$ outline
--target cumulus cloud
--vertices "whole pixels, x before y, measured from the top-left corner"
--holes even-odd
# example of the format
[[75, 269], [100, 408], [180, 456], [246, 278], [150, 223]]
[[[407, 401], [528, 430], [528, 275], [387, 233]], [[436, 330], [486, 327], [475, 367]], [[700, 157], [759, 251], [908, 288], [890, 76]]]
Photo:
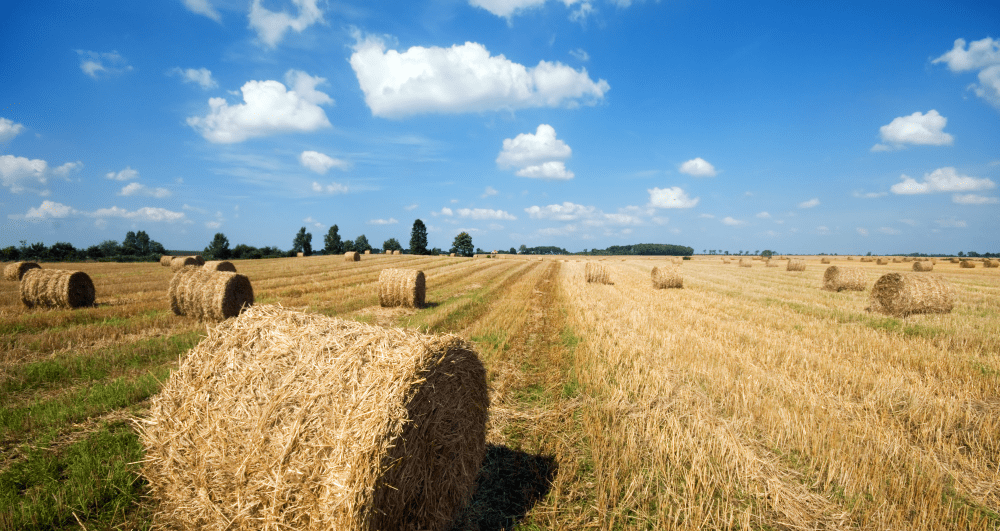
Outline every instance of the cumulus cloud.
[[312, 184], [312, 190], [317, 193], [334, 194], [347, 193], [349, 190], [347, 186], [339, 183], [333, 182], [327, 185], [322, 185], [319, 183], [314, 181]]
[[647, 190], [650, 196], [649, 206], [660, 208], [691, 208], [697, 205], [700, 198], [691, 199], [687, 195], [680, 187], [674, 187], [661, 189], [657, 187]]
[[760, 212], [755, 217], [763, 219], [767, 219], [771, 218], [771, 216], [768, 212], [764, 211]]
[[126, 168], [118, 172], [109, 172], [104, 176], [108, 179], [120, 181], [125, 181], [134, 179], [138, 177], [139, 173], [135, 170], [127, 166]]
[[414, 203], [404, 207], [404, 210], [411, 211], [417, 208], [419, 205], [415, 203]]
[[4, 118], [0, 118], [0, 142], [7, 142], [17, 136], [24, 128], [23, 124], [16, 123], [11, 120]]
[[483, 44], [468, 42], [448, 48], [414, 46], [403, 52], [388, 50], [385, 42], [378, 38], [358, 36], [350, 62], [373, 115], [390, 118], [429, 113], [464, 113], [539, 107], [572, 107], [600, 102], [610, 88], [606, 80], [592, 81], [585, 69], [576, 70], [558, 62], [540, 61], [537, 66], [529, 68], [509, 60], [502, 55], [492, 56]]
[[968, 226], [964, 220], [959, 220], [953, 217], [952, 218], [935, 220], [940, 227], [945, 228], [964, 228]]
[[186, 219], [185, 213], [175, 212], [160, 208], [145, 207], [132, 211], [114, 206], [110, 208], [99, 209], [93, 212], [80, 211], [70, 206], [56, 202], [45, 200], [38, 208], [30, 208], [24, 216], [25, 219], [37, 219], [62, 218], [82, 216], [102, 219], [114, 217], [133, 220], [157, 222], [174, 222]]
[[317, 0], [291, 0], [298, 10], [298, 16], [292, 16], [284, 11], [278, 12], [271, 11], [261, 5], [261, 0], [253, 0], [249, 16], [249, 27], [257, 32], [258, 36], [267, 46], [274, 47], [283, 39], [286, 33], [290, 29], [300, 33], [313, 24], [323, 21], [323, 12], [317, 5]]
[[807, 208], [812, 208], [820, 204], [819, 198], [815, 198], [802, 202], [798, 204], [798, 208], [806, 209]]
[[856, 228], [857, 233], [862, 236], [868, 236], [869, 232], [867, 229], [858, 227], [860, 228]]
[[252, 138], [292, 132], [309, 132], [332, 126], [320, 105], [332, 104], [333, 100], [327, 94], [316, 90], [316, 86], [326, 82], [324, 78], [311, 76], [302, 71], [290, 70], [285, 75], [285, 84], [274, 80], [248, 81], [241, 88], [244, 103], [231, 105], [223, 98], [213, 98], [209, 99], [210, 113], [203, 117], [187, 117], [187, 124], [199, 132], [204, 138], [214, 143], [237, 143]]
[[367, 221], [369, 224], [378, 225], [384, 225], [397, 224], [398, 220], [390, 217], [389, 219], [375, 219]]
[[57, 176], [67, 178], [70, 174], [78, 172], [82, 169], [83, 165], [82, 161], [78, 161], [74, 162], [68, 162], [61, 165], [53, 169], [52, 173]]
[[325, 174], [329, 169], [334, 168], [345, 170], [349, 168], [349, 163], [345, 161], [331, 157], [322, 153], [314, 151], [304, 151], [299, 155], [300, 163], [305, 167], [319, 174]]
[[183, 3], [188, 10], [196, 14], [202, 15], [221, 23], [221, 16], [210, 3], [209, 0], [182, 0]]
[[867, 193], [860, 191], [854, 191], [853, 196], [857, 198], [862, 198], [869, 199], [882, 197], [888, 194], [885, 192], [867, 192]]
[[124, 196], [143, 196], [159, 198], [164, 198], [169, 197], [173, 194], [168, 190], [164, 188], [153, 188], [147, 187], [137, 182], [133, 182], [122, 188], [119, 195]]
[[965, 192], [980, 191], [995, 188], [995, 183], [987, 178], [976, 178], [959, 174], [954, 167], [943, 167], [935, 170], [929, 174], [925, 174], [923, 182], [919, 182], [909, 176], [901, 175], [902, 182], [893, 185], [890, 189], [892, 193], [904, 195], [923, 194], [939, 192]]
[[572, 179], [574, 174], [567, 170], [563, 161], [571, 157], [573, 150], [564, 142], [556, 138], [556, 133], [553, 127], [547, 124], [540, 124], [537, 128], [535, 133], [522, 133], [512, 139], [504, 139], [502, 149], [496, 160], [497, 165], [502, 168], [518, 167], [517, 175], [523, 177], [550, 179]]
[[[562, 203], [543, 206], [533, 206], [523, 209], [533, 219], [560, 221], [578, 221], [587, 226], [596, 227], [611, 225], [644, 225], [647, 218], [661, 225], [669, 221], [665, 218], [654, 218], [655, 210], [651, 207], [626, 206], [613, 213], [607, 213], [593, 206], [589, 206], [567, 202]], [[566, 225], [576, 231], [576, 225]], [[563, 229], [552, 229], [562, 231]]]
[[560, 221], [571, 221], [581, 219], [585, 219], [591, 216], [596, 212], [596, 208], [592, 206], [586, 206], [569, 202], [564, 202], [561, 204], [554, 204], [542, 207], [538, 206], [532, 206], [525, 209], [531, 218], [536, 219], [548, 219]]
[[57, 219], [65, 218], [74, 215], [79, 214], [79, 211], [69, 206], [56, 202], [45, 200], [38, 208], [30, 208], [24, 217], [27, 219], [48, 219], [52, 218]]
[[441, 209], [441, 215], [451, 216], [453, 215], [464, 218], [480, 220], [516, 220], [517, 218], [505, 211], [500, 210], [477, 208], [473, 209], [465, 208], [453, 210], [446, 207]]
[[517, 12], [521, 12], [528, 9], [541, 7], [547, 0], [469, 0], [470, 5], [481, 8], [499, 17], [509, 18]]
[[481, 196], [483, 198], [489, 197], [491, 196], [498, 195], [499, 192], [491, 186], [487, 186], [484, 192]]
[[83, 72], [94, 79], [98, 79], [99, 75], [109, 75], [122, 73], [133, 69], [122, 56], [115, 51], [102, 53], [86, 50], [75, 50], [80, 58], [80, 67]]
[[953, 202], [959, 204], [977, 205], [988, 204], [996, 204], [1000, 203], [1000, 198], [989, 196], [982, 196], [974, 194], [956, 194], [952, 196]]
[[568, 171], [562, 161], [550, 161], [539, 165], [535, 165], [520, 169], [514, 174], [521, 177], [534, 178], [552, 180], [568, 180], [574, 178], [575, 174], [571, 171]]
[[203, 67], [198, 69], [189, 68], [183, 69], [178, 67], [171, 69], [168, 74], [180, 76], [185, 83], [191, 83], [198, 84], [201, 88], [206, 89], [216, 88], [218, 84], [212, 77], [211, 71]]
[[889, 124], [880, 127], [880, 135], [883, 143], [872, 146], [871, 151], [886, 151], [904, 148], [906, 144], [919, 145], [950, 145], [954, 142], [952, 135], [942, 132], [948, 120], [933, 109], [924, 114], [917, 112], [910, 115], [896, 118]]
[[47, 184], [48, 163], [44, 160], [38, 159], [31, 159], [9, 155], [0, 155], [0, 182], [13, 193], [19, 193], [31, 189], [29, 185], [36, 184], [43, 185]]
[[731, 226], [738, 226], [743, 225], [747, 222], [740, 220], [727, 216], [720, 221], [724, 224]]
[[966, 48], [966, 41], [960, 38], [955, 40], [953, 49], [932, 61], [934, 64], [945, 63], [952, 72], [962, 72], [978, 70], [979, 85], [972, 83], [969, 88], [1000, 111], [1000, 41], [988, 37], [971, 43]]
[[679, 169], [680, 172], [697, 177], [710, 177], [715, 176], [717, 172], [714, 166], [700, 157], [686, 161], [682, 164]]

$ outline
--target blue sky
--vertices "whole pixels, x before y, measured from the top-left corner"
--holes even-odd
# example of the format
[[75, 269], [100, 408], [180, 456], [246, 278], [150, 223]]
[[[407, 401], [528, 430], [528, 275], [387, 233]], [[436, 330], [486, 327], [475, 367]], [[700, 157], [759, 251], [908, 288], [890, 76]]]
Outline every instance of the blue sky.
[[463, 229], [484, 249], [553, 245], [575, 251], [643, 241], [732, 251], [772, 249], [786, 254], [999, 251], [1000, 177], [1000, 12], [994, 2], [760, 2], [739, 7], [727, 2], [611, 0], [452, 0], [344, 3], [320, 0], [201, 0], [50, 2], [0, 2], [0, 244], [67, 241], [83, 247], [143, 229], [169, 249], [201, 249], [220, 231], [233, 243], [289, 248], [298, 228], [306, 225], [316, 246], [333, 223], [345, 238], [363, 234], [376, 245], [393, 236], [406, 245], [414, 218], [428, 224], [430, 245], [446, 248]]

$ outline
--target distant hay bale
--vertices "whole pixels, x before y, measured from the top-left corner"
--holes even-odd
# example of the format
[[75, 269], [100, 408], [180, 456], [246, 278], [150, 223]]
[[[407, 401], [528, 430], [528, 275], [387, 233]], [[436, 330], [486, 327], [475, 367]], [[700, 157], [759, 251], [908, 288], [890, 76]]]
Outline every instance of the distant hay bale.
[[395, 255], [401, 255], [402, 253], [402, 251], [398, 250], [394, 250], [392, 254]]
[[865, 291], [867, 280], [867, 274], [863, 268], [856, 267], [829, 266], [824, 273], [824, 289], [837, 292], [845, 290], [860, 291]]
[[592, 262], [587, 262], [585, 269], [586, 282], [589, 283], [612, 284], [608, 270], [605, 265]]
[[871, 257], [863, 257], [859, 259], [862, 262], [872, 262], [875, 260]]
[[950, 261], [952, 263], [960, 263], [960, 260], [957, 258], [951, 258]]
[[910, 257], [903, 257], [902, 260], [902, 262], [909, 262], [914, 261], [914, 259]]
[[1000, 267], [1000, 261], [994, 260], [986, 259], [983, 263], [984, 268], [996, 268]]
[[358, 252], [352, 251], [348, 251], [350, 252], [345, 252], [344, 256], [344, 260], [348, 262], [355, 262], [360, 261], [360, 256]]
[[[455, 257], [456, 255], [456, 253], [451, 253], [447, 256], [451, 257]], [[475, 255], [475, 257], [478, 257], [478, 255]]]
[[171, 255], [162, 255], [159, 260], [160, 265], [162, 266], [169, 267], [171, 264], [171, 262], [174, 257]]
[[657, 289], [674, 288], [683, 288], [683, 277], [680, 268], [674, 267], [652, 267], [651, 276], [653, 287]]
[[778, 265], [777, 260], [776, 260], [769, 259], [765, 261], [765, 266], [768, 267], [778, 267]]
[[900, 263], [901, 261], [901, 259], [897, 257], [896, 257], [892, 259], [893, 264], [894, 263]]
[[960, 261], [960, 267], [963, 268], [975, 268], [976, 266], [974, 261], [968, 260], [964, 260]]
[[852, 260], [855, 259], [851, 256], [848, 256], [847, 259], [848, 260]]
[[295, 256], [300, 258], [305, 256], [304, 253], [305, 252], [297, 252]]
[[195, 257], [189, 256], [185, 256], [181, 257], [174, 257], [171, 261], [170, 268], [175, 272], [180, 270], [185, 267], [190, 266], [198, 267], [202, 265]]
[[235, 265], [228, 261], [208, 261], [204, 263], [203, 269], [209, 271], [218, 271], [237, 272]]
[[403, 269], [388, 268], [381, 271], [379, 277], [379, 302], [382, 307], [403, 307], [420, 308], [424, 306], [426, 289], [424, 273], [422, 271]]
[[752, 260], [747, 259], [745, 258], [741, 258], [738, 263], [739, 267], [745, 267], [749, 268], [752, 267]]
[[20, 281], [26, 272], [32, 269], [39, 269], [40, 265], [34, 262], [21, 261], [23, 262], [15, 262], [7, 265], [4, 269], [4, 280], [11, 281]]
[[934, 266], [931, 262], [917, 261], [913, 262], [912, 270], [915, 271], [925, 272], [926, 271], [932, 271]]
[[725, 258], [721, 261], [725, 264], [730, 264], [731, 262], [731, 260], [729, 259], [725, 259]]
[[40, 307], [57, 308], [75, 308], [93, 305], [96, 297], [94, 285], [90, 277], [85, 272], [35, 268], [26, 270], [20, 281], [20, 297], [23, 304], [28, 308]]
[[786, 267], [786, 271], [806, 271], [806, 264], [804, 260], [796, 259], [792, 259], [787, 262]]
[[386, 249], [384, 252], [384, 254], [390, 254], [390, 256], [393, 252], [392, 250]]
[[870, 295], [868, 310], [899, 317], [904, 317], [912, 314], [931, 313], [949, 313], [954, 305], [954, 293], [950, 285], [940, 277], [932, 275], [914, 275], [910, 273], [894, 273], [884, 275], [875, 282]]
[[683, 258], [681, 257], [675, 257], [671, 259], [672, 264], [681, 265], [683, 264]]
[[370, 255], [371, 253], [371, 251], [369, 250], [365, 250], [364, 253], [366, 255]]
[[884, 258], [879, 258], [876, 263], [878, 264], [876, 265], [886, 265], [888, 264], [888, 260]]
[[827, 264], [831, 263], [831, 260], [829, 258], [825, 258], [825, 257], [821, 259], [821, 264]]
[[190, 317], [200, 320], [208, 320], [221, 321], [238, 315], [253, 304], [254, 296], [251, 284], [246, 276], [228, 271], [211, 271], [195, 267], [185, 267], [173, 275], [168, 290], [168, 297], [172, 311], [177, 315]]
[[489, 399], [486, 372], [472, 344], [453, 334], [432, 335], [262, 305], [208, 330], [208, 336], [190, 351], [151, 403], [148, 415], [139, 421], [139, 437], [146, 451], [141, 470], [159, 507], [155, 517], [181, 529], [299, 529], [306, 530], [445, 529], [470, 498], [485, 455]]

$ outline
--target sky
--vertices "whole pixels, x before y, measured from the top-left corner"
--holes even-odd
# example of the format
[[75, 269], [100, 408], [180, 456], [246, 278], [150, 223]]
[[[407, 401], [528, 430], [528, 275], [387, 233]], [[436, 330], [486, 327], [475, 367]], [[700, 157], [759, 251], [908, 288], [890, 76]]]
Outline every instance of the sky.
[[484, 250], [553, 245], [575, 251], [636, 243], [671, 243], [705, 251], [854, 254], [1000, 252], [1000, 11], [994, 2], [754, 2], [603, 0], [423, 0], [391, 1], [273, 0], [49, 1], [5, 0], [0, 7], [0, 246], [65, 241], [83, 248], [142, 229], [169, 249], [200, 250], [220, 231], [234, 244], [290, 248], [298, 228], [306, 226], [317, 249], [332, 224], [345, 239], [364, 234], [375, 247], [394, 237], [406, 247], [415, 218], [427, 224], [429, 246], [447, 249], [463, 230]]

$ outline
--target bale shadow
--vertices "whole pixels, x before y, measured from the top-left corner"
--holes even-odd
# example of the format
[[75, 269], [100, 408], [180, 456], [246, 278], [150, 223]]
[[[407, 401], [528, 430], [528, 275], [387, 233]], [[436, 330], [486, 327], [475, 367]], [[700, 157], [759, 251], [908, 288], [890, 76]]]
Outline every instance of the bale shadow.
[[488, 445], [483, 463], [478, 475], [473, 496], [468, 505], [462, 509], [451, 527], [451, 531], [505, 531], [514, 529], [532, 507], [547, 495], [558, 471], [557, 463], [552, 456], [533, 455], [503, 446]]

